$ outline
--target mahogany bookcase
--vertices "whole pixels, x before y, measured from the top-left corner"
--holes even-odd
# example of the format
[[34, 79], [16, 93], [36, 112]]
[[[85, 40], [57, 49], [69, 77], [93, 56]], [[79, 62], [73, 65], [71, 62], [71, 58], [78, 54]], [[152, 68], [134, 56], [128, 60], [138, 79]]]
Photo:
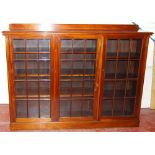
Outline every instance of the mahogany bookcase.
[[10, 126], [12, 130], [54, 129], [75, 128], [91, 128], [114, 127], [130, 127], [139, 125], [139, 117], [145, 70], [149, 37], [152, 33], [148, 32], [138, 32], [138, 25], [111, 25], [107, 24], [103, 25], [93, 24], [77, 24], [51, 25], [49, 30], [41, 30], [42, 24], [9, 24], [9, 31], [4, 31], [3, 34], [6, 38], [6, 47], [8, 71], [9, 100], [10, 110]]

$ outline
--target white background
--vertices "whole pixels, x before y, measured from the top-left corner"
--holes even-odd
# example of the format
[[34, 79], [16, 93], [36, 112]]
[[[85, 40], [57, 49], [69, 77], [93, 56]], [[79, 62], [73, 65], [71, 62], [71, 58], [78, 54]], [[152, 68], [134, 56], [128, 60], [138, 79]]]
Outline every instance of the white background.
[[[110, 23], [127, 24], [133, 22], [137, 23], [145, 29], [150, 31], [154, 29], [155, 25], [154, 19], [151, 17], [154, 15], [154, 11], [153, 0], [147, 0], [147, 3], [143, 4], [140, 0], [127, 0], [129, 1], [121, 0], [106, 0], [108, 1], [100, 0], [76, 0], [78, 1], [70, 0], [26, 0], [1, 0], [0, 9], [0, 31], [7, 30], [9, 23], [55, 23], [59, 24], [68, 23], [82, 23], [99, 24]], [[6, 59], [5, 44], [5, 40], [4, 36], [0, 35], [0, 66], [0, 104], [8, 104], [8, 95], [7, 78]], [[148, 62], [149, 62], [146, 72], [146, 80], [145, 87], [143, 95], [142, 107], [149, 107], [150, 105], [151, 88], [152, 68], [152, 57], [153, 53], [152, 46], [150, 46], [149, 51], [149, 58]]]
[[151, 133], [114, 133], [88, 133], [82, 132], [84, 133], [15, 133], [9, 133], [1, 134], [0, 145], [0, 151], [2, 155], [153, 155], [154, 150], [155, 136]]

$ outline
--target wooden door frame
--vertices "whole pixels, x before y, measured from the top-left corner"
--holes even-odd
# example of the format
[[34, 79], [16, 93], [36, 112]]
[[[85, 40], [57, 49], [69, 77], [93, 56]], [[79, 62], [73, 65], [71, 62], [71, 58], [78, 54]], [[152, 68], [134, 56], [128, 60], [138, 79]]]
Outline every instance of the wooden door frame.
[[9, 100], [9, 104], [10, 118], [10, 122], [15, 122], [16, 120], [16, 109], [15, 98], [14, 83], [14, 72], [13, 57], [13, 51], [12, 38], [10, 36], [6, 36], [6, 52], [7, 66], [7, 70], [8, 84]]
[[[98, 120], [99, 116], [99, 102], [100, 90], [101, 76], [102, 64], [101, 66], [103, 59], [102, 60], [103, 48], [103, 35], [99, 34], [87, 33], [57, 33], [55, 36], [57, 41], [56, 44], [57, 45], [56, 50], [57, 56], [55, 64], [56, 68], [56, 77], [55, 75], [56, 81], [56, 90], [57, 88], [56, 97], [57, 99], [56, 104], [58, 105], [55, 105], [57, 109], [56, 111], [58, 112], [57, 115], [56, 121], [61, 120], [59, 121], [64, 121], [69, 120], [67, 121], [78, 120]], [[94, 103], [93, 114], [92, 118], [88, 116], [89, 117], [83, 117], [75, 118], [77, 117], [69, 118], [70, 117], [65, 118], [61, 118], [60, 115], [60, 53], [61, 43], [61, 39], [97, 39], [97, 45], [96, 62], [96, 73], [94, 91]], [[58, 98], [59, 96], [59, 100]]]
[[[8, 84], [9, 96], [9, 100], [10, 118], [10, 122], [19, 122], [17, 121], [25, 122], [34, 121], [34, 118], [17, 118], [16, 115], [16, 109], [15, 96], [15, 92], [14, 75], [14, 68], [13, 51], [13, 39], [50, 39], [50, 54], [51, 58], [50, 63], [50, 76], [51, 76], [50, 80], [51, 82], [49, 83], [53, 83], [53, 70], [51, 66], [52, 66], [54, 61], [53, 60], [53, 46], [52, 41], [53, 37], [52, 35], [54, 34], [46, 33], [48, 34], [38, 33], [25, 34], [21, 33], [17, 33], [9, 36], [6, 36], [6, 53], [8, 65], [7, 64], [8, 80]], [[53, 91], [51, 88], [50, 93], [50, 114], [52, 111], [52, 105]], [[49, 118], [45, 119], [39, 118], [37, 118], [35, 119], [39, 121], [44, 120], [46, 123], [46, 120], [49, 121]], [[50, 118], [51, 120], [51, 115]]]
[[[103, 51], [103, 60], [107, 61], [106, 60], [106, 54], [107, 40], [110, 39], [140, 39], [142, 40], [141, 53], [140, 57], [140, 61], [139, 66], [140, 64], [139, 70], [137, 84], [137, 88], [136, 99], [135, 103], [134, 114], [129, 117], [134, 117], [139, 118], [140, 109], [141, 105], [142, 93], [144, 80], [145, 70], [146, 63], [147, 53], [148, 46], [145, 45], [148, 45], [149, 37], [148, 35], [142, 34], [127, 34], [129, 33], [123, 34], [119, 34], [119, 33], [117, 34], [105, 34], [103, 35], [104, 39], [104, 47], [105, 47]], [[103, 71], [101, 75], [102, 83], [101, 81], [100, 89], [99, 110], [100, 108], [99, 118], [97, 119], [102, 120], [103, 120], [110, 117], [103, 117], [101, 113], [102, 113], [102, 99], [103, 95], [104, 79], [104, 74], [103, 76], [105, 64], [103, 61]], [[124, 118], [127, 116], [121, 116], [123, 117], [118, 117], [120, 118]]]

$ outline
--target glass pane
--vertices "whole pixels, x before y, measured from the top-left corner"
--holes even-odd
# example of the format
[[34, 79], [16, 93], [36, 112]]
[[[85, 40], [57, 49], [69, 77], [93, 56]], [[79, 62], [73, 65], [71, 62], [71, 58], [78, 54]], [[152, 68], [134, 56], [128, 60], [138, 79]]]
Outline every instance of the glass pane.
[[124, 99], [115, 99], [114, 102], [114, 111], [113, 115], [115, 116], [119, 116], [124, 115], [123, 111]]
[[125, 115], [133, 115], [134, 111], [135, 99], [133, 98], [129, 98], [131, 99], [126, 99], [125, 102]]
[[[72, 64], [72, 73], [75, 74], [79, 74], [77, 73], [82, 74], [84, 73], [84, 62], [77, 62], [73, 61]], [[87, 70], [88, 70], [88, 69], [87, 68]]]
[[119, 41], [119, 50], [118, 55], [121, 57], [128, 57], [130, 50], [130, 40], [124, 39], [120, 40]]
[[15, 82], [15, 92], [16, 96], [21, 95], [26, 95], [26, 82]]
[[[73, 55], [64, 53], [62, 53], [61, 56], [61, 61], [63, 61], [67, 59], [68, 61], [73, 58]], [[75, 59], [77, 57], [75, 54]], [[83, 54], [82, 57], [83, 59]], [[78, 58], [80, 58], [79, 56]]]
[[71, 109], [72, 107], [71, 116], [73, 117], [82, 116], [82, 109], [81, 111], [82, 107], [82, 101], [77, 99], [76, 100], [72, 100], [72, 102]]
[[[90, 60], [94, 60], [95, 62], [96, 58], [96, 55], [94, 54], [85, 54], [84, 57], [85, 60], [89, 59]], [[80, 56], [80, 55], [81, 54], [77, 55]]]
[[70, 107], [71, 101], [65, 100], [61, 100], [60, 103], [60, 115], [61, 117], [70, 116]]
[[84, 52], [85, 45], [85, 41], [80, 39], [79, 40], [77, 39], [75, 40], [73, 40], [73, 52]]
[[50, 95], [50, 82], [41, 82], [40, 80], [39, 85], [39, 89], [40, 93], [39, 91], [40, 95]]
[[40, 117], [43, 118], [49, 118], [50, 116], [50, 100], [41, 100], [39, 101], [40, 103]]
[[13, 39], [13, 51], [16, 52], [25, 52], [25, 40], [21, 39]]
[[140, 58], [141, 49], [142, 45], [142, 40], [140, 39], [133, 39], [131, 44], [132, 46], [130, 56], [136, 58]]
[[61, 52], [72, 52], [72, 40], [63, 39], [62, 41], [61, 39]]
[[32, 117], [37, 118], [39, 117], [39, 107], [38, 100], [28, 100], [28, 110], [29, 114], [28, 112], [30, 118], [34, 118]]
[[129, 61], [128, 68], [128, 77], [131, 78], [137, 78], [138, 76], [139, 65], [139, 61]]
[[95, 74], [96, 65], [96, 61], [85, 61], [84, 68], [84, 73], [87, 74]]
[[85, 116], [92, 116], [93, 114], [93, 100], [85, 100], [82, 106], [83, 111], [82, 115]]
[[84, 84], [84, 89], [85, 87], [84, 92], [86, 94], [93, 94], [94, 92], [94, 81], [90, 80], [86, 80], [82, 83]]
[[86, 51], [89, 52], [96, 52], [97, 42], [94, 38], [94, 40], [90, 39], [91, 40], [86, 40]]
[[114, 82], [112, 81], [105, 81], [104, 84], [104, 97], [113, 97], [114, 95]]
[[61, 74], [71, 74], [72, 72], [71, 67], [72, 69], [72, 63], [70, 62], [66, 62], [68, 61], [64, 62], [62, 60], [61, 65]]
[[34, 96], [38, 97], [38, 91], [39, 93], [38, 86], [38, 82], [30, 81], [27, 82], [28, 95], [36, 95]]
[[71, 84], [73, 83], [69, 82], [60, 82], [60, 94], [69, 94], [71, 91]]
[[82, 82], [77, 81], [73, 81], [72, 83], [72, 87], [71, 90], [72, 94], [82, 94], [82, 90], [83, 92], [82, 87]]
[[105, 70], [105, 78], [110, 79], [116, 78], [115, 77], [116, 65], [116, 61], [106, 61]]
[[23, 100], [16, 100], [16, 117], [19, 118], [26, 118], [27, 116], [27, 101]]
[[128, 61], [118, 61], [117, 68], [117, 78], [125, 78], [127, 75], [127, 73]]
[[127, 81], [126, 88], [126, 96], [129, 97], [135, 97], [136, 96], [137, 86], [137, 81]]
[[39, 42], [39, 51], [42, 52], [50, 52], [50, 40], [48, 39], [40, 39]]
[[50, 61], [39, 61], [39, 73], [42, 74], [50, 74]]
[[38, 74], [38, 62], [36, 61], [28, 61], [27, 64], [27, 74]]
[[125, 95], [125, 81], [116, 81], [115, 86], [115, 96], [118, 97], [124, 97]]
[[38, 54], [26, 54], [26, 58], [29, 59], [33, 59], [31, 60], [35, 59], [38, 59]]
[[25, 62], [19, 61], [15, 61], [14, 64], [14, 71], [15, 75], [21, 74], [25, 74]]
[[14, 60], [22, 59], [23, 61], [25, 58], [25, 54], [14, 54]]
[[112, 116], [112, 104], [113, 104], [112, 100], [103, 100], [102, 103], [103, 101], [102, 110], [102, 115], [105, 116]]
[[46, 53], [44, 54], [39, 54], [39, 59], [46, 59], [44, 60], [50, 59], [50, 54]]
[[38, 50], [38, 40], [34, 39], [30, 39], [26, 40], [26, 52], [38, 52], [39, 48]]
[[91, 60], [95, 60], [96, 59], [96, 55], [94, 54], [68, 54], [64, 53], [66, 54], [61, 54], [61, 62], [62, 60], [66, 60], [70, 61], [68, 60], [72, 61], [70, 60], [80, 61], [87, 60], [88, 58], [89, 62]]
[[106, 54], [107, 52], [107, 57], [112, 57], [110, 56], [114, 57], [112, 56], [116, 57], [117, 55], [118, 44], [118, 40], [114, 39], [109, 39], [107, 43], [107, 49]]
[[39, 79], [41, 81], [50, 81], [50, 76], [49, 75], [45, 76], [47, 75], [43, 76], [40, 76]]

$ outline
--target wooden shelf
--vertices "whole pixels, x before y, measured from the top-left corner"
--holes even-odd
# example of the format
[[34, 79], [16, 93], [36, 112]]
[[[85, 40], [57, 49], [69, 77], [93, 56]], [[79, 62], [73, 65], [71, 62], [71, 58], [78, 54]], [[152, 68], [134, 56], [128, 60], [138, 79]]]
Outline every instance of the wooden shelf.
[[48, 79], [17, 79], [19, 80], [15, 79], [14, 81], [17, 82], [26, 82], [26, 81], [30, 82], [28, 81], [33, 82], [50, 82], [52, 80]]
[[27, 98], [25, 99], [36, 98], [36, 99], [43, 98], [50, 98], [50, 95], [49, 94], [45, 95], [46, 94], [42, 95], [44, 94], [38, 94], [34, 95], [16, 95], [16, 98], [20, 99]]
[[60, 79], [60, 82], [77, 82], [90, 81], [95, 81], [95, 79], [85, 79], [81, 78], [83, 79]]
[[63, 98], [68, 98], [73, 97], [71, 98], [78, 97], [93, 97], [95, 95], [93, 94], [82, 94], [84, 95], [80, 94], [71, 94], [73, 95], [69, 94], [62, 94], [60, 95], [60, 99]]
[[109, 74], [105, 73], [105, 80], [137, 80], [138, 75], [136, 74], [114, 74], [116, 73], [112, 74]]
[[136, 97], [125, 96], [121, 97], [113, 96], [111, 97], [103, 97], [103, 100], [118, 100], [131, 99], [136, 99]]
[[46, 96], [47, 97], [38, 97], [40, 98], [36, 97], [29, 98], [25, 97], [21, 97], [14, 99], [17, 101], [51, 101], [51, 98]]
[[83, 52], [85, 51], [81, 52], [67, 52], [61, 51], [61, 54], [96, 54], [96, 52]]
[[14, 59], [15, 63], [17, 61], [50, 61], [50, 59], [45, 59], [47, 58], [43, 59]]
[[23, 51], [17, 52], [17, 51], [12, 53], [17, 54], [50, 54], [50, 52], [42, 51], [38, 51], [40, 52], [36, 51]]
[[75, 77], [95, 77], [97, 75], [93, 74], [61, 74], [61, 77], [72, 77], [70, 76]]
[[67, 61], [65, 62], [72, 61], [78, 61], [80, 62], [83, 61], [81, 62], [86, 61], [96, 61], [96, 59], [62, 59], [59, 61], [63, 62]]
[[105, 81], [137, 81], [139, 79], [135, 78], [105, 78]]
[[140, 61], [140, 58], [132, 57], [127, 58], [129, 57], [107, 57], [107, 59], [105, 60], [110, 61], [121, 61], [119, 60], [124, 61], [129, 61], [127, 60], [132, 61]]
[[19, 74], [17, 75], [16, 73], [15, 78], [22, 78], [25, 77], [23, 78], [28, 77], [50, 77], [50, 74]]
[[[46, 47], [48, 48], [44, 48], [37, 46], [39, 47], [36, 47], [32, 48], [34, 47], [29, 47], [29, 46], [24, 44], [24, 40], [19, 40], [22, 41], [23, 41], [23, 46], [26, 46], [24, 47], [13, 48], [13, 51], [16, 52], [37, 52], [35, 53], [42, 52], [49, 52], [50, 50], [50, 48]], [[17, 38], [17, 40], [18, 40], [18, 39]], [[36, 38], [36, 40], [37, 40], [37, 39]]]
[[118, 98], [125, 97], [129, 97], [133, 98], [137, 95], [132, 93], [134, 92], [131, 90], [126, 90], [126, 92], [125, 94], [125, 90], [116, 90], [115, 94], [117, 91], [117, 95], [116, 93], [114, 97], [114, 93], [114, 90], [105, 90], [104, 95], [103, 99], [104, 98], [115, 98], [115, 97]]

